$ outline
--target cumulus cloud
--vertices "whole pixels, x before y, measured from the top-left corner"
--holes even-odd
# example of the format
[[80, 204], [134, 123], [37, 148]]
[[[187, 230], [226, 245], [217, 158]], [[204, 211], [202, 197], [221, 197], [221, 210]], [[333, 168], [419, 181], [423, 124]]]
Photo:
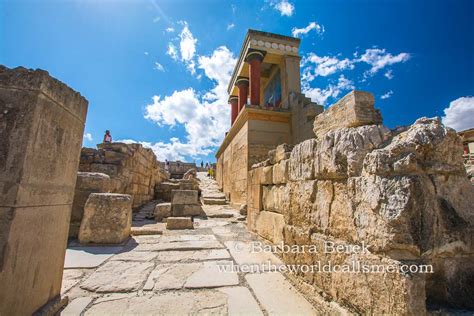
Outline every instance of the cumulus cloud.
[[393, 76], [393, 71], [390, 69], [386, 71], [384, 75], [386, 78], [390, 80], [393, 79], [394, 75]]
[[150, 120], [161, 126], [174, 126], [179, 123], [184, 126], [186, 133], [184, 142], [174, 137], [167, 143], [162, 142], [146, 144], [162, 159], [174, 160], [178, 159], [182, 160], [186, 157], [195, 157], [199, 155], [208, 155], [220, 144], [230, 124], [229, 115], [229, 107], [227, 103], [227, 93], [226, 88], [236, 61], [231, 51], [226, 46], [220, 46], [209, 56], [198, 56], [197, 61], [197, 67], [203, 70], [205, 76], [215, 84], [210, 90], [199, 93], [192, 88], [188, 88], [180, 91], [174, 91], [171, 95], [163, 97], [156, 95], [152, 98], [153, 102], [146, 106], [145, 118]]
[[227, 25], [227, 30], [233, 29], [235, 26], [235, 24], [233, 23], [231, 23]]
[[292, 16], [294, 12], [295, 8], [294, 5], [286, 0], [283, 0], [279, 1], [274, 1], [270, 4], [274, 7], [273, 8], [280, 12], [281, 16]]
[[372, 68], [365, 74], [369, 75], [373, 75], [382, 69], [388, 66], [398, 63], [402, 63], [408, 61], [410, 58], [410, 54], [406, 53], [400, 53], [396, 55], [389, 53], [384, 49], [374, 48], [366, 49], [365, 53], [361, 55], [361, 56], [357, 61], [363, 62], [369, 64]]
[[313, 53], [310, 53], [302, 59], [302, 66], [306, 66], [303, 71], [303, 75], [305, 78], [305, 80], [312, 81], [315, 77], [320, 76], [324, 77], [346, 69], [354, 69], [354, 62], [348, 58], [340, 59], [336, 57], [332, 56], [319, 56]]
[[193, 59], [196, 51], [196, 47], [197, 39], [195, 39], [188, 26], [187, 22], [183, 22], [183, 29], [179, 35], [180, 39], [180, 50], [181, 60], [185, 62], [188, 68], [193, 75], [195, 72], [195, 64]]
[[93, 138], [91, 133], [86, 133], [83, 135], [83, 139], [90, 141], [93, 141]]
[[155, 62], [155, 66], [154, 69], [156, 69], [156, 70], [164, 72], [165, 70], [163, 66], [163, 65], [158, 62]]
[[379, 98], [384, 99], [386, 99], [390, 98], [393, 94], [393, 92], [394, 91], [390, 90], [384, 94]]
[[[195, 63], [194, 56], [195, 58], [197, 40], [192, 33], [186, 21], [180, 21], [179, 23], [184, 27], [179, 34], [178, 38], [174, 39], [175, 43], [179, 41], [176, 46], [173, 41], [168, 44], [167, 54], [172, 57], [175, 61], [179, 60], [183, 62], [191, 73], [191, 74], [195, 74]], [[168, 28], [167, 31], [171, 30], [174, 31], [172, 28]], [[179, 53], [178, 50], [178, 45], [179, 47]]]
[[174, 60], [178, 60], [178, 54], [176, 46], [172, 43], [169, 43], [168, 45], [167, 54]]
[[292, 30], [292, 35], [295, 37], [299, 37], [300, 35], [304, 35], [308, 34], [311, 30], [315, 30], [318, 34], [320, 34], [324, 33], [324, 26], [321, 25], [315, 22], [310, 22], [307, 27], [301, 28], [297, 28], [295, 26]]
[[303, 83], [303, 92], [314, 102], [321, 105], [326, 105], [327, 100], [330, 98], [335, 98], [339, 96], [342, 92], [355, 89], [353, 82], [345, 77], [345, 76], [341, 74], [338, 79], [336, 84], [329, 84], [325, 89], [317, 88], [311, 88], [307, 83]]
[[474, 128], [474, 97], [471, 96], [467, 97], [461, 97], [453, 101], [451, 101], [448, 107], [444, 109], [444, 114], [445, 114], [442, 118], [443, 123], [448, 126], [453, 128], [459, 132], [467, 129]]
[[168, 27], [167, 29], [166, 27], [166, 32], [171, 33], [175, 31], [176, 30], [172, 27]]

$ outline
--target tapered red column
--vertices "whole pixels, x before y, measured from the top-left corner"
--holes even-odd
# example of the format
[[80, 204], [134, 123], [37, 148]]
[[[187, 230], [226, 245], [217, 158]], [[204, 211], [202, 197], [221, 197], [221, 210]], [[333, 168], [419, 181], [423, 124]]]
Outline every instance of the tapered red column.
[[238, 114], [244, 108], [247, 102], [248, 94], [249, 83], [249, 79], [244, 77], [239, 77], [236, 81], [236, 86], [237, 86], [239, 90], [238, 95]]
[[249, 64], [250, 82], [250, 103], [253, 105], [260, 105], [260, 90], [261, 68], [261, 64], [264, 58], [264, 52], [255, 50], [247, 52], [246, 60]]
[[238, 96], [231, 95], [229, 98], [229, 103], [231, 106], [231, 126], [233, 125], [236, 119], [239, 112], [238, 109]]

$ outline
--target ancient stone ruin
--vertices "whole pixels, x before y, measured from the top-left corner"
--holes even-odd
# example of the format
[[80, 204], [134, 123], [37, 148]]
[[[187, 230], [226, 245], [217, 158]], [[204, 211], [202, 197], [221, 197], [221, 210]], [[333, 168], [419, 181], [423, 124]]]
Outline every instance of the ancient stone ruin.
[[88, 102], [84, 98], [43, 71], [0, 67], [0, 300], [0, 315], [57, 314], [103, 315], [108, 314], [328, 315], [336, 314], [411, 315], [440, 314], [474, 308], [474, 244], [474, 188], [468, 177], [471, 153], [462, 150], [471, 146], [470, 131], [459, 135], [436, 118], [419, 118], [413, 125], [392, 130], [384, 126], [371, 92], [352, 91], [325, 110], [301, 93], [299, 39], [249, 29], [228, 88], [232, 125], [217, 152], [216, 181], [190, 162], [158, 162], [153, 151], [138, 144], [110, 143], [80, 150]]
[[[304, 286], [310, 286], [354, 312], [371, 312], [377, 314], [421, 314], [426, 312], [426, 300], [464, 307], [472, 307], [472, 285], [463, 281], [474, 277], [472, 233], [474, 228], [472, 208], [474, 201], [473, 189], [466, 176], [461, 155], [461, 143], [454, 130], [444, 127], [438, 119], [421, 118], [402, 133], [396, 134], [381, 125], [352, 125], [357, 127], [344, 127], [361, 120], [356, 115], [351, 118], [334, 117], [334, 127], [324, 124], [325, 133], [321, 135], [317, 117], [315, 123], [315, 134], [320, 136], [298, 144], [286, 155], [276, 154], [283, 151], [278, 147], [263, 164], [252, 169], [249, 174], [248, 201], [248, 227], [269, 241], [289, 245], [318, 245], [322, 248], [327, 241], [346, 246], [367, 244], [369, 252], [358, 254], [283, 254], [284, 261], [291, 264], [330, 262], [339, 264], [356, 262], [400, 265], [406, 263], [433, 264], [434, 273], [426, 275], [389, 273], [373, 275], [338, 273], [325, 274], [299, 273], [292, 276]], [[350, 102], [343, 105], [345, 109], [331, 113], [357, 113], [350, 110], [357, 104]], [[385, 295], [388, 291], [395, 299], [390, 299]], [[336, 109], [339, 103], [329, 109]]]
[[23, 68], [9, 69], [0, 65], [0, 250], [0, 315], [24, 315], [31, 314], [46, 305], [61, 305], [60, 295], [65, 253], [79, 157], [88, 103], [81, 95], [60, 82], [49, 76], [47, 72], [39, 70], [34, 71]]

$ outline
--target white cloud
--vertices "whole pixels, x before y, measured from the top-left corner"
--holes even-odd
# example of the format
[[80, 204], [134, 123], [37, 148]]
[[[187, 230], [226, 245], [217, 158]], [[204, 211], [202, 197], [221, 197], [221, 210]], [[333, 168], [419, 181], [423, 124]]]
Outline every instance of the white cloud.
[[390, 98], [393, 94], [393, 92], [394, 91], [390, 90], [384, 94], [379, 98], [384, 99], [386, 99]]
[[373, 75], [385, 67], [398, 63], [405, 62], [410, 59], [410, 54], [406, 53], [400, 53], [397, 55], [392, 55], [391, 53], [387, 53], [385, 49], [373, 48], [369, 49], [366, 49], [365, 53], [361, 55], [361, 57], [356, 61], [364, 62], [371, 65], [371, 69], [365, 74], [369, 75]]
[[158, 62], [155, 62], [155, 66], [154, 69], [156, 69], [156, 70], [164, 72], [165, 70], [163, 66], [163, 65]]
[[167, 54], [172, 57], [175, 61], [180, 60], [184, 63], [193, 76], [195, 73], [195, 63], [194, 56], [195, 58], [197, 39], [193, 35], [189, 28], [187, 21], [180, 21], [179, 23], [184, 27], [176, 40], [179, 40], [179, 55], [177, 46], [172, 42], [169, 43], [168, 46]]
[[315, 22], [310, 22], [308, 26], [304, 28], [298, 28], [294, 27], [292, 30], [292, 34], [294, 37], [298, 37], [300, 35], [304, 35], [308, 34], [311, 30], [315, 30], [318, 34], [320, 34], [324, 33], [324, 26], [321, 25]]
[[149, 54], [146, 50], [144, 53], [147, 57]]
[[471, 96], [467, 97], [461, 97], [453, 101], [451, 101], [448, 107], [444, 109], [444, 114], [446, 115], [442, 117], [443, 123], [448, 126], [453, 128], [459, 132], [470, 128], [474, 128], [474, 97]]
[[193, 60], [196, 50], [197, 39], [195, 39], [188, 26], [187, 22], [182, 22], [183, 25], [183, 29], [179, 35], [180, 39], [180, 50], [181, 60], [185, 62], [188, 68], [193, 75], [195, 72], [194, 68], [195, 64]]
[[173, 60], [178, 60], [178, 54], [176, 46], [172, 43], [169, 43], [167, 53]]
[[84, 139], [89, 141], [93, 141], [93, 138], [91, 133], [85, 133], [83, 136]]
[[172, 27], [168, 27], [167, 29], [166, 27], [166, 32], [171, 33], [175, 31], [176, 30]]
[[393, 79], [394, 75], [393, 76], [393, 71], [390, 69], [386, 71], [384, 75], [384, 76], [390, 80]]
[[212, 89], [199, 93], [190, 88], [179, 91], [175, 91], [169, 96], [162, 97], [158, 95], [153, 97], [153, 103], [146, 106], [145, 117], [161, 126], [173, 126], [177, 124], [182, 124], [186, 130], [185, 142], [175, 138], [170, 139], [169, 143], [160, 142], [152, 144], [148, 142], [148, 147], [152, 148], [160, 159], [182, 160], [186, 157], [195, 157], [199, 155], [207, 155], [213, 151], [215, 147], [219, 146], [230, 124], [229, 115], [230, 111], [227, 102], [228, 95], [226, 89], [236, 60], [228, 48], [222, 46], [213, 51], [212, 56], [199, 56], [197, 61], [199, 69], [203, 69], [205, 76], [215, 83]]
[[155, 17], [153, 20], [153, 23], [159, 22], [161, 19], [161, 17], [157, 16], [159, 17]]
[[295, 8], [294, 5], [286, 0], [282, 0], [278, 1], [274, 1], [272, 4], [273, 8], [279, 11], [282, 17], [283, 16], [292, 16], [294, 12]]
[[233, 29], [235, 26], [235, 24], [233, 23], [231, 23], [227, 25], [227, 30]]
[[[313, 53], [311, 53], [302, 59], [302, 66], [308, 65], [303, 71], [303, 75], [307, 81], [311, 81], [318, 76], [322, 76], [324, 77], [346, 69], [354, 69], [354, 62], [346, 58], [344, 59], [339, 59], [336, 57], [329, 56], [325, 56], [321, 57]], [[314, 66], [310, 64], [316, 65]]]
[[303, 83], [303, 92], [314, 102], [321, 105], [326, 105], [327, 100], [332, 97], [333, 98], [337, 97], [344, 91], [351, 90], [355, 89], [353, 82], [345, 77], [345, 76], [341, 74], [338, 79], [337, 84], [329, 84], [325, 89], [317, 88], [311, 88], [307, 83]]

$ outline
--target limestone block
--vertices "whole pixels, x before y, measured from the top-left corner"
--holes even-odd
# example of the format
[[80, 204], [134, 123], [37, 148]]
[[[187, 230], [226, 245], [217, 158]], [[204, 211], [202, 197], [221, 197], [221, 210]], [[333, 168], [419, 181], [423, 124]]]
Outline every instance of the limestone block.
[[130, 195], [109, 193], [92, 193], [86, 203], [84, 210], [84, 214], [79, 233], [79, 241], [82, 243], [92, 243], [115, 244], [121, 243], [129, 237], [131, 231], [132, 211], [132, 199]]
[[105, 151], [104, 155], [104, 159], [105, 163], [110, 164], [121, 164], [122, 160], [123, 161], [129, 157], [129, 155], [120, 152], [112, 151]]
[[107, 193], [109, 190], [110, 182], [110, 178], [108, 175], [101, 173], [79, 172], [77, 174], [76, 186], [73, 203], [71, 216], [69, 233], [69, 237], [73, 237], [77, 238], [84, 211], [84, 207], [88, 198], [91, 193]]
[[288, 210], [290, 206], [290, 199], [289, 188], [284, 185], [277, 185], [273, 186], [263, 186], [263, 195], [262, 199], [263, 209], [266, 211], [270, 211], [274, 212], [281, 213]]
[[322, 113], [316, 116], [314, 123], [314, 127], [313, 131], [318, 139], [322, 137], [328, 132], [335, 129], [347, 127], [355, 127], [364, 125], [381, 124], [382, 122], [382, 118], [379, 111], [374, 108], [374, 97], [371, 93], [353, 90]]
[[117, 165], [107, 164], [98, 163], [94, 163], [92, 164], [91, 165], [91, 172], [104, 173], [110, 176], [116, 176], [119, 174], [119, 170]]
[[172, 204], [172, 216], [178, 217], [185, 216], [196, 216], [204, 214], [201, 205], [195, 204]]
[[287, 159], [288, 160], [283, 160], [273, 166], [273, 183], [276, 184], [283, 184], [287, 182], [288, 180], [288, 170], [289, 160]]
[[172, 205], [187, 204], [198, 204], [198, 191], [196, 190], [173, 190], [172, 193], [172, 202], [171, 200]]
[[30, 70], [20, 67], [12, 69], [0, 65], [0, 264], [0, 315], [31, 315], [44, 305], [57, 306], [55, 302], [60, 301], [61, 280], [72, 204], [88, 103], [80, 94], [74, 91], [42, 70]]
[[283, 230], [285, 223], [283, 215], [271, 212], [265, 211], [259, 212], [256, 222], [256, 230], [259, 235], [268, 240], [276, 244], [283, 241]]
[[288, 159], [293, 148], [294, 147], [290, 145], [285, 143], [284, 144], [278, 145], [275, 151], [274, 161], [277, 163], [285, 159]]
[[318, 143], [316, 139], [309, 139], [294, 146], [290, 156], [289, 169], [289, 179], [292, 181], [305, 180], [309, 180], [314, 179], [314, 171], [315, 158], [317, 153], [317, 149]]
[[166, 228], [169, 230], [188, 229], [194, 229], [192, 218], [188, 217], [168, 217], [167, 220], [166, 224]]
[[171, 216], [171, 203], [161, 203], [156, 205], [154, 210], [155, 220], [158, 221], [162, 221], [163, 219]]
[[273, 168], [272, 166], [268, 166], [262, 168], [260, 184], [266, 185], [271, 184], [273, 184]]

